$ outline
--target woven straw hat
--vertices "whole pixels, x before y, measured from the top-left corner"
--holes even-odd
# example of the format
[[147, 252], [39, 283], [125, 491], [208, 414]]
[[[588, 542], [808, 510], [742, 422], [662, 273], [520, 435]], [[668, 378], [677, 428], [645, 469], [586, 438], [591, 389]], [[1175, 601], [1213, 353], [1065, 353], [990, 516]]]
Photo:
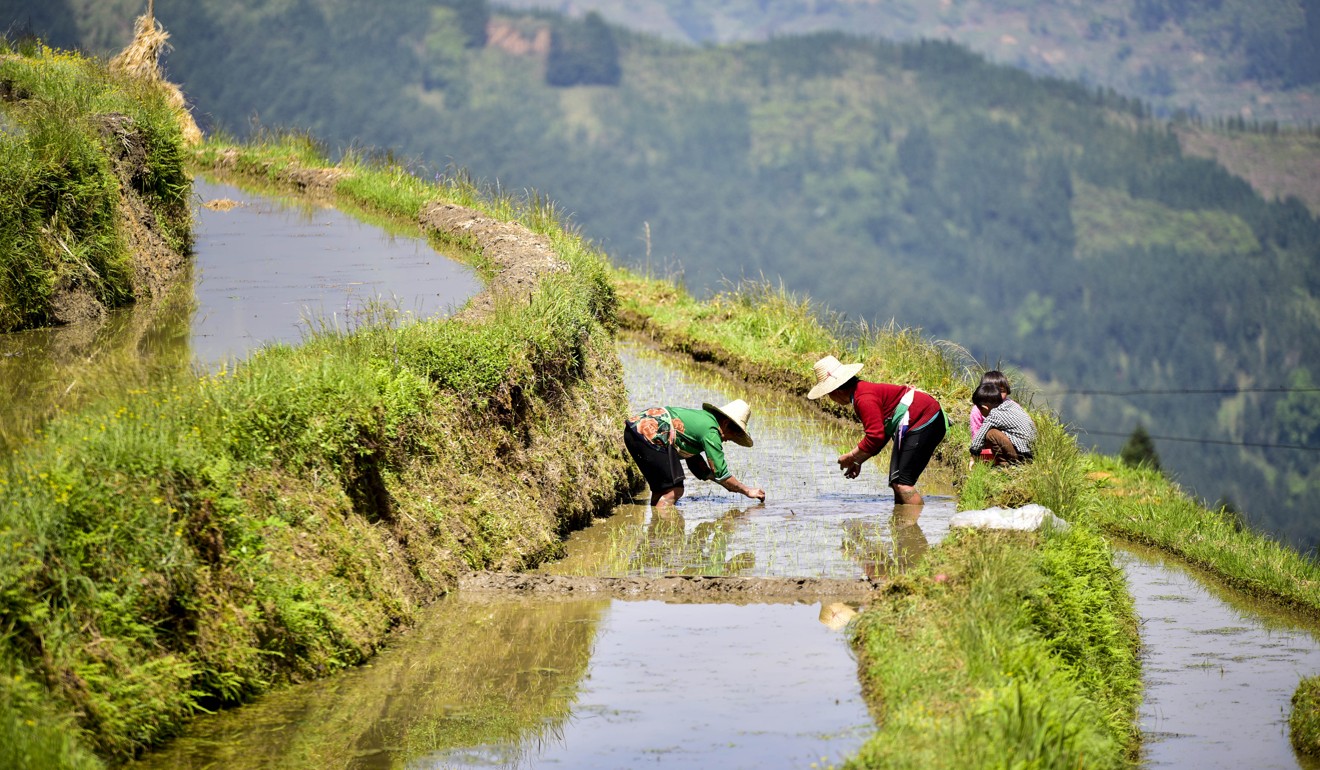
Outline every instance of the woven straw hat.
[[844, 365], [834, 356], [827, 356], [814, 363], [814, 371], [817, 383], [806, 396], [813, 401], [833, 391], [856, 375], [864, 367], [860, 363]]
[[735, 443], [745, 447], [753, 447], [753, 441], [747, 429], [747, 424], [750, 419], [750, 407], [743, 399], [736, 399], [722, 407], [718, 407], [710, 403], [702, 403], [702, 409], [724, 417], [734, 424], [738, 429], [731, 438]]

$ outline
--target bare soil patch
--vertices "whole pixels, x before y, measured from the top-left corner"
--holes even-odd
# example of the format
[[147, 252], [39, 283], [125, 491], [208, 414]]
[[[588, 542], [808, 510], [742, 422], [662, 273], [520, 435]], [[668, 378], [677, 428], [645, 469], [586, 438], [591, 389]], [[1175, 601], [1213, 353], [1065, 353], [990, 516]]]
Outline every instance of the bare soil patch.
[[512, 298], [529, 302], [543, 275], [556, 272], [566, 272], [570, 267], [557, 256], [548, 238], [533, 232], [519, 223], [502, 221], [485, 216], [472, 209], [446, 202], [432, 202], [423, 208], [418, 218], [423, 228], [466, 243], [476, 249], [495, 268], [495, 274], [482, 293], [472, 298], [468, 306], [456, 318], [475, 321], [493, 310], [497, 298]]
[[1177, 133], [1183, 152], [1217, 161], [1229, 171], [1248, 182], [1257, 193], [1268, 200], [1281, 200], [1293, 195], [1302, 201], [1313, 214], [1320, 215], [1320, 138], [1312, 134], [1289, 132], [1273, 135], [1263, 133], [1238, 135], [1193, 128], [1181, 128]]

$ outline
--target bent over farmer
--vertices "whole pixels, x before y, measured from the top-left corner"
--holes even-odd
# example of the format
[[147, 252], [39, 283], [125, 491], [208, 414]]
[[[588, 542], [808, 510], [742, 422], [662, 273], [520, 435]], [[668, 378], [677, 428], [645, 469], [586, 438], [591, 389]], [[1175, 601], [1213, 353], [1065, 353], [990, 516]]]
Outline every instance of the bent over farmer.
[[947, 432], [948, 420], [938, 401], [928, 394], [909, 386], [863, 381], [856, 376], [863, 366], [859, 363], [843, 365], [833, 356], [826, 356], [813, 365], [817, 384], [808, 392], [808, 398], [814, 400], [826, 395], [840, 406], [852, 406], [864, 429], [864, 436], [853, 450], [838, 457], [837, 461], [847, 478], [857, 478], [863, 463], [880, 452], [888, 441], [893, 441], [888, 480], [898, 505], [923, 505], [923, 498], [914, 486]]
[[652, 408], [631, 416], [625, 421], [624, 444], [651, 489], [651, 505], [657, 507], [672, 505], [683, 495], [685, 475], [680, 460], [684, 461], [697, 479], [713, 481], [728, 490], [763, 502], [765, 490], [744, 485], [729, 472], [724, 455], [723, 442], [729, 439], [746, 448], [754, 445], [746, 426], [750, 418], [750, 406], [738, 398], [721, 408], [704, 402], [701, 410], [669, 406]]

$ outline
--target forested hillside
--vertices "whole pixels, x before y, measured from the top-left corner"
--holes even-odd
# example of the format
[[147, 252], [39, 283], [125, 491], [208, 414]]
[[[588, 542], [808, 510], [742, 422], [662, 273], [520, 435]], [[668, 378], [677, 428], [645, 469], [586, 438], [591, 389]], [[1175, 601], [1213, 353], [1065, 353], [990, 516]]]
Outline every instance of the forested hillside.
[[608, 21], [669, 39], [698, 44], [758, 41], [795, 34], [838, 31], [897, 41], [925, 39], [951, 40], [1002, 63], [1037, 74], [1083, 81], [1140, 97], [1165, 116], [1180, 111], [1209, 116], [1232, 116], [1305, 125], [1320, 122], [1320, 0], [1104, 0], [956, 0], [941, 2], [926, 0], [687, 0], [499, 0], [500, 5], [522, 9], [548, 9], [571, 13], [598, 12]]
[[[306, 128], [340, 151], [356, 144], [414, 157], [420, 174], [458, 168], [505, 188], [534, 188], [559, 202], [619, 262], [681, 276], [697, 292], [717, 290], [724, 279], [765, 276], [860, 321], [896, 322], [963, 345], [982, 363], [1013, 365], [1037, 378], [1042, 394], [1103, 450], [1115, 452], [1139, 424], [1150, 432], [1165, 469], [1204, 498], [1231, 500], [1254, 524], [1307, 547], [1320, 540], [1315, 514], [1320, 487], [1315, 448], [1320, 446], [1320, 224], [1299, 200], [1269, 201], [1211, 160], [1183, 156], [1173, 126], [1152, 120], [1145, 103], [996, 65], [950, 43], [892, 44], [831, 33], [698, 49], [625, 32], [599, 19], [495, 14], [481, 0], [399, 0], [385, 8], [365, 0], [161, 0], [155, 10], [175, 44], [166, 69], [191, 97], [202, 124], [243, 135], [258, 126]], [[84, 0], [52, 0], [49, 23], [75, 18]]]

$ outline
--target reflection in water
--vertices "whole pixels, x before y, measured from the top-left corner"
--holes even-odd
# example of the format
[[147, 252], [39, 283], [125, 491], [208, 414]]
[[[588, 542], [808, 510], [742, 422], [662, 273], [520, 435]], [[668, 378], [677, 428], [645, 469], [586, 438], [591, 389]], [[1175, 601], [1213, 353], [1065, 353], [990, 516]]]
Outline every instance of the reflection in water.
[[482, 288], [472, 269], [436, 253], [412, 228], [412, 236], [393, 234], [328, 208], [245, 192], [239, 188], [197, 179], [194, 192], [204, 203], [222, 199], [239, 204], [231, 207], [200, 207], [196, 212], [193, 262], [163, 299], [111, 312], [105, 320], [0, 335], [0, 382], [8, 396], [0, 406], [0, 456], [27, 440], [54, 414], [73, 410], [103, 395], [159, 385], [166, 378], [190, 373], [195, 363], [210, 368], [232, 357], [242, 358], [267, 342], [299, 342], [311, 324], [333, 320], [347, 325], [369, 304], [383, 297], [418, 316], [439, 314], [464, 302]]
[[814, 605], [694, 605], [599, 600], [493, 599], [487, 595], [470, 602], [459, 596], [438, 603], [423, 622], [364, 667], [276, 693], [243, 708], [198, 719], [187, 736], [133, 764], [132, 768], [226, 769], [534, 767], [615, 768], [644, 764], [668, 767], [807, 767], [825, 757], [835, 762], [858, 747], [872, 729], [844, 637], [820, 623]]
[[654, 511], [647, 531], [646, 546], [635, 551], [625, 574], [663, 574], [669, 571], [670, 565], [686, 565], [678, 574], [717, 575], [737, 575], [751, 568], [755, 562], [754, 554], [745, 551], [729, 557], [729, 536], [733, 532], [737, 519], [746, 516], [746, 511], [737, 507], [713, 521], [702, 521], [689, 532], [682, 514], [672, 506]]
[[296, 343], [304, 337], [310, 324], [333, 322], [347, 325], [364, 306], [382, 299], [419, 318], [446, 314], [482, 288], [472, 269], [437, 253], [415, 230], [389, 232], [326, 206], [311, 206], [305, 199], [255, 195], [233, 186], [197, 179], [194, 190], [203, 201], [226, 200], [240, 205], [198, 210], [195, 249], [199, 275], [196, 290], [199, 307], [193, 325], [195, 357], [210, 366], [232, 357], [243, 357], [257, 347], [272, 342]]
[[877, 579], [901, 573], [917, 562], [929, 548], [929, 544], [921, 528], [916, 511], [909, 510], [914, 506], [898, 505], [885, 530], [879, 530], [875, 523], [860, 519], [847, 520], [843, 525], [844, 532], [843, 551], [861, 564], [862, 570], [868, 578]]
[[[896, 506], [883, 474], [888, 460], [879, 457], [858, 480], [845, 480], [834, 461], [844, 448], [855, 443], [860, 429], [823, 418], [810, 402], [730, 381], [707, 367], [691, 365], [627, 341], [619, 343], [631, 407], [647, 404], [679, 405], [746, 398], [753, 408], [750, 426], [756, 445], [749, 449], [726, 444], [730, 470], [743, 481], [767, 489], [767, 502], [748, 506], [745, 498], [690, 477], [676, 517], [667, 524], [645, 505], [626, 505], [568, 540], [571, 558], [541, 567], [546, 573], [584, 575], [731, 574], [758, 576], [850, 578], [893, 573], [913, 563], [930, 545], [943, 539], [956, 506], [951, 487], [933, 468], [923, 475], [924, 507]], [[684, 537], [657, 543], [652, 532], [682, 522]]]
[[607, 576], [630, 576], [689, 575], [730, 576], [745, 574], [755, 566], [755, 555], [749, 551], [731, 552], [730, 540], [739, 521], [749, 515], [745, 508], [732, 508], [717, 519], [703, 521], [689, 529], [681, 510], [672, 507], [656, 509], [647, 522], [647, 506], [625, 505], [616, 509], [615, 514], [570, 538], [565, 558], [545, 564], [538, 571], [548, 574]]
[[[549, 766], [609, 770], [632, 767], [695, 768], [805, 768], [837, 762], [857, 748], [873, 728], [861, 697], [855, 665], [840, 634], [820, 625], [814, 605], [767, 605], [673, 604], [615, 601], [602, 622], [588, 671], [575, 702], [573, 716], [564, 723], [561, 733], [524, 755], [523, 767]], [[507, 743], [476, 750], [442, 751], [412, 765], [423, 768], [511, 767]]]
[[135, 388], [146, 388], [188, 371], [191, 360], [187, 325], [194, 305], [187, 272], [176, 287], [155, 302], [110, 312], [105, 320], [0, 335], [0, 381], [7, 396], [0, 404], [0, 456], [5, 456], [31, 437], [55, 414], [72, 411], [107, 394], [116, 394]]
[[587, 667], [599, 623], [609, 606], [609, 601], [464, 600], [460, 597], [438, 602], [422, 622], [367, 665], [330, 678], [274, 693], [249, 706], [197, 720], [187, 736], [131, 766], [138, 768], [197, 768], [256, 769], [386, 768], [412, 765], [439, 749], [500, 745], [507, 754], [499, 763], [517, 767], [521, 756], [564, 732]]
[[1154, 553], [1131, 547], [1119, 552], [1143, 627], [1145, 693], [1139, 719], [1145, 738], [1145, 758], [1148, 767], [1245, 768], [1318, 768], [1320, 762], [1295, 755], [1289, 743], [1287, 722], [1291, 696], [1301, 678], [1320, 672], [1320, 646], [1313, 623], [1250, 601], [1235, 592], [1215, 589], [1206, 579], [1199, 580], [1183, 567]]

